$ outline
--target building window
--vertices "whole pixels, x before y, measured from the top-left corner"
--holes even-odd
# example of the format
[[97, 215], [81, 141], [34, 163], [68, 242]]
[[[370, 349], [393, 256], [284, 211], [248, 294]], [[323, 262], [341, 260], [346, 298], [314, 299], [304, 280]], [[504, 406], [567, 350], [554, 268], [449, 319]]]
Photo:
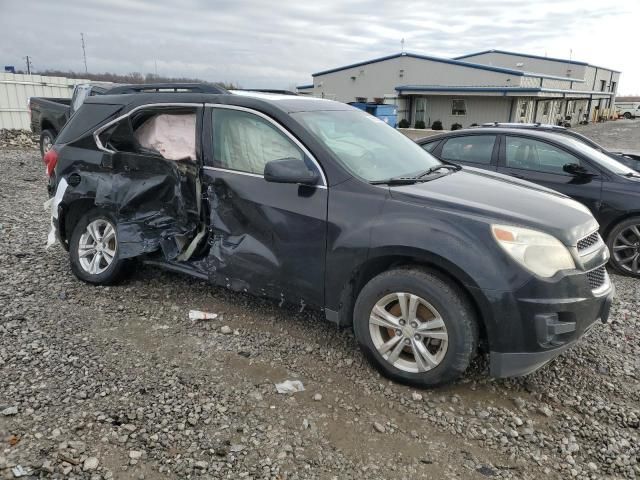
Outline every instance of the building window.
[[543, 115], [545, 115], [545, 116], [549, 114], [550, 106], [550, 102], [544, 102], [543, 105]]
[[464, 99], [453, 99], [452, 102], [452, 115], [457, 116], [462, 116], [466, 115], [466, 103]]
[[555, 110], [556, 114], [560, 114], [561, 112], [561, 106], [562, 106], [560, 101], [557, 101], [555, 105]]
[[617, 82], [611, 82], [611, 84], [610, 91], [615, 93], [617, 84]]
[[527, 116], [528, 102], [524, 101], [523, 100], [520, 104], [520, 116], [521, 118], [525, 118]]
[[606, 88], [606, 80], [601, 80], [601, 88], [600, 90], [604, 92]]

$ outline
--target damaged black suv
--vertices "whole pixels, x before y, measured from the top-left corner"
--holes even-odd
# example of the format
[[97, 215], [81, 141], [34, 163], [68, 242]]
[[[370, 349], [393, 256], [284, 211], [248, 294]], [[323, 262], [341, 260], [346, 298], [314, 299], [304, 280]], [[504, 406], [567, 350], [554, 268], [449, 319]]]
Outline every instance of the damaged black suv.
[[597, 320], [607, 321], [613, 288], [605, 268], [609, 253], [598, 233], [598, 224], [587, 208], [559, 193], [495, 173], [443, 164], [397, 131], [371, 116], [342, 103], [294, 96], [253, 93], [235, 94], [165, 93], [90, 97], [60, 134], [46, 161], [51, 180], [52, 243], [57, 239], [69, 250], [72, 272], [87, 283], [113, 283], [132, 259], [197, 277], [217, 285], [323, 311], [329, 321], [352, 328], [366, 356], [386, 377], [422, 387], [451, 382], [465, 371], [479, 347], [489, 352], [492, 376], [518, 376], [537, 369], [575, 343]]

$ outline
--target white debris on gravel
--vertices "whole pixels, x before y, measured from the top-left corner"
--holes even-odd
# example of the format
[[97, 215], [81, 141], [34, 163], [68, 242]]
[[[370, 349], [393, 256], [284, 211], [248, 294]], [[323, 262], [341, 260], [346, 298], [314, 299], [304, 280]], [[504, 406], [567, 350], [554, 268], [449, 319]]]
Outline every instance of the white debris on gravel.
[[218, 318], [218, 314], [195, 310], [190, 310], [188, 315], [190, 320], [194, 321], [197, 320], [214, 320]]
[[302, 382], [298, 380], [287, 380], [280, 383], [276, 383], [275, 386], [278, 393], [283, 394], [300, 392], [305, 390]]

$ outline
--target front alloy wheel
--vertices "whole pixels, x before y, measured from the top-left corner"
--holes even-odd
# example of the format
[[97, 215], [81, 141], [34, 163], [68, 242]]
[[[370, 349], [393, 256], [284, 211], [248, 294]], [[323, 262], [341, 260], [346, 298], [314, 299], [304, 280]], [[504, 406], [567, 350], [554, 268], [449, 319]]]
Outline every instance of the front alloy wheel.
[[464, 372], [475, 354], [478, 342], [478, 327], [476, 315], [465, 293], [458, 287], [440, 274], [421, 266], [402, 266], [386, 271], [371, 279], [361, 290], [356, 301], [353, 316], [354, 333], [363, 352], [372, 365], [387, 377], [399, 382], [424, 388], [436, 386], [452, 382]]
[[428, 302], [419, 296], [404, 292], [397, 292], [385, 296], [376, 303], [371, 312], [369, 319], [369, 330], [374, 345], [382, 357], [393, 366], [401, 370], [414, 373], [429, 371], [441, 363], [447, 351], [448, 343], [448, 335], [446, 327], [440, 313]]
[[632, 224], [623, 227], [617, 233], [613, 241], [612, 250], [612, 256], [614, 261], [617, 265], [618, 269], [625, 273], [636, 276], [640, 275], [640, 224]]

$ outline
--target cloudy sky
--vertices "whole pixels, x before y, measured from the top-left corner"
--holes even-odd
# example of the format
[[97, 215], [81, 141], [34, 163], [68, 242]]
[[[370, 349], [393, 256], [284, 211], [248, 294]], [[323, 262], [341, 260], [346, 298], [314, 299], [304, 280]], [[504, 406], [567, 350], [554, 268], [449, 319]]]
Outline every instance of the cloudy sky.
[[197, 77], [207, 80], [233, 82], [245, 87], [289, 88], [293, 85], [311, 83], [310, 73], [401, 51], [401, 38], [405, 38], [405, 51], [447, 57], [493, 48], [566, 58], [572, 53], [574, 59], [623, 71], [619, 92], [623, 94], [640, 94], [640, 64], [637, 47], [640, 42], [640, 0], [593, 1], [589, 0], [459, 0], [437, 1], [323, 0], [318, 2], [242, 0], [0, 0], [0, 65], [14, 65], [24, 68], [24, 55], [31, 55], [35, 69], [83, 70], [80, 31], [86, 35], [88, 67], [91, 72], [142, 73], [154, 72], [156, 66], [160, 75]]

